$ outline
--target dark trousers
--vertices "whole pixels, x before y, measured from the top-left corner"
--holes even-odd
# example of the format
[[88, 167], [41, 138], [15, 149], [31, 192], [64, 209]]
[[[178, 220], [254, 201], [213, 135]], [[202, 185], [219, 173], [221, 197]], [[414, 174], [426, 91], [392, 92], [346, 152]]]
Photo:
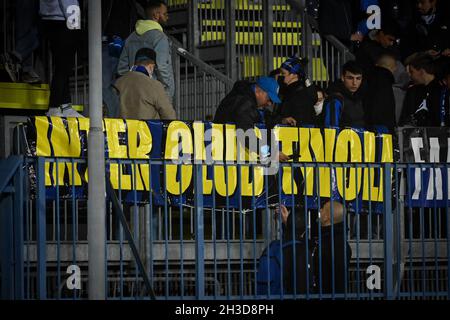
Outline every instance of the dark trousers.
[[69, 80], [75, 65], [75, 56], [80, 40], [80, 30], [69, 30], [66, 25], [66, 21], [44, 21], [43, 23], [45, 34], [49, 41], [51, 51], [53, 56], [54, 70], [51, 86], [50, 100], [49, 107], [57, 107], [63, 104], [71, 103], [70, 85]]

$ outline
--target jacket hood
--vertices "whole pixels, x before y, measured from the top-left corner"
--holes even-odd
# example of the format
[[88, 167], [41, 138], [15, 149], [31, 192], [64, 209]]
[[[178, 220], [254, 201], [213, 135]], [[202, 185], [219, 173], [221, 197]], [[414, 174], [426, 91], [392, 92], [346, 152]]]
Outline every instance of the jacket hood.
[[140, 36], [149, 31], [154, 30], [158, 30], [162, 32], [163, 30], [162, 26], [157, 22], [152, 20], [138, 20], [136, 23], [136, 33]]
[[234, 87], [233, 85], [232, 91], [234, 94], [245, 95], [247, 95], [251, 97], [256, 100], [252, 86], [255, 84], [245, 80], [241, 80], [243, 81], [239, 81], [235, 82]]
[[355, 93], [353, 94], [345, 87], [343, 82], [341, 81], [343, 80], [338, 80], [330, 85], [327, 90], [329, 95], [339, 95], [352, 100], [358, 100], [360, 97], [362, 89], [363, 84], [365, 83], [362, 84], [360, 89]]

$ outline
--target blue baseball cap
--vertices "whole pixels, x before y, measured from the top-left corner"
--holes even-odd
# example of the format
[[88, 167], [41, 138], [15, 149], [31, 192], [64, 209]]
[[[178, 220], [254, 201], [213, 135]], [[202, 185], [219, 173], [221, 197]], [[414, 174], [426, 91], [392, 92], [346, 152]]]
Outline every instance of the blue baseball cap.
[[261, 89], [267, 93], [272, 102], [278, 104], [282, 102], [278, 96], [279, 90], [279, 86], [277, 82], [274, 78], [268, 77], [262, 77], [258, 79], [256, 83]]

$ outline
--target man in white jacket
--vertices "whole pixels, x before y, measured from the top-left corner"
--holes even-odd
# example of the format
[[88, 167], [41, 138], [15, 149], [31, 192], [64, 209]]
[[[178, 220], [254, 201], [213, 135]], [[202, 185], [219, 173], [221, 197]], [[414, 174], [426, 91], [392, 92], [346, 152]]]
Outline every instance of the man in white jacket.
[[72, 108], [69, 79], [73, 71], [75, 60], [75, 56], [81, 37], [81, 12], [78, 0], [40, 0], [40, 15], [43, 22], [44, 35], [48, 38], [54, 61], [54, 71], [52, 79], [48, 116], [83, 117]]

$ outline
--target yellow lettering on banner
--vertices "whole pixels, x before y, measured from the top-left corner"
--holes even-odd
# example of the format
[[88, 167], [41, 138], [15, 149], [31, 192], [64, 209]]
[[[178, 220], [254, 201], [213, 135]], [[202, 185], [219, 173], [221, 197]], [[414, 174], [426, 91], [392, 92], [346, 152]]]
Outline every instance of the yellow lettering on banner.
[[[51, 117], [52, 126], [51, 141], [53, 148], [55, 157], [79, 158], [81, 154], [81, 145], [77, 118], [68, 118], [65, 120], [67, 124], [67, 130], [62, 118], [55, 117]], [[69, 180], [69, 185], [74, 185], [78, 186], [81, 185], [81, 179], [77, 167], [77, 163], [73, 164], [74, 169], [72, 169], [72, 163], [68, 162], [55, 162], [53, 165], [52, 175], [54, 177], [58, 176], [56, 181], [54, 181], [55, 185], [65, 185], [64, 178], [67, 169]]]
[[[350, 129], [344, 129], [339, 135], [336, 143], [339, 149], [337, 151], [335, 157], [336, 162], [347, 163], [349, 156], [350, 151], [350, 163], [362, 163], [362, 145], [359, 137], [357, 133]], [[361, 167], [357, 169], [353, 168], [337, 168], [336, 170], [337, 186], [341, 196], [345, 197], [345, 201], [350, 201], [355, 200], [361, 189], [362, 171]]]
[[35, 118], [36, 136], [36, 155], [39, 157], [50, 157], [52, 156], [51, 152], [50, 143], [48, 137], [49, 122], [47, 117], [39, 116]]
[[[214, 161], [228, 161], [234, 163], [236, 158], [236, 144], [235, 125], [229, 125], [213, 124], [212, 139], [212, 156]], [[214, 165], [214, 183], [217, 194], [224, 197], [233, 195], [236, 189], [237, 183], [237, 173], [236, 166], [228, 166], [225, 173], [225, 165]], [[226, 143], [224, 146], [224, 130], [225, 128], [226, 139]], [[225, 153], [225, 159], [223, 158]]]
[[[194, 140], [194, 161], [205, 161], [206, 159], [205, 133], [205, 127], [204, 123], [200, 122], [193, 122]], [[211, 195], [212, 193], [213, 184], [212, 180], [208, 179], [208, 172], [207, 165], [202, 165], [202, 173], [203, 195]]]
[[[364, 170], [363, 193], [362, 199], [365, 201], [378, 201], [379, 188], [374, 185], [375, 179], [375, 173], [378, 169], [366, 167]], [[364, 132], [364, 163], [375, 163], [376, 147], [376, 138], [374, 133], [370, 132]]]
[[[104, 119], [108, 144], [108, 153], [110, 159], [128, 159], [128, 149], [126, 145], [120, 144], [119, 133], [126, 133], [127, 129], [124, 120], [120, 119]], [[132, 190], [132, 179], [131, 175], [123, 172], [123, 167], [124, 165], [116, 163], [110, 163], [110, 179], [113, 189]]]
[[[179, 161], [179, 143], [181, 143], [181, 153], [188, 156], [193, 154], [193, 142], [192, 135], [189, 128], [185, 123], [178, 121], [174, 121], [169, 124], [167, 131], [166, 146], [164, 156], [165, 154], [165, 159]], [[174, 195], [179, 195], [185, 192], [191, 183], [192, 179], [193, 171], [192, 165], [186, 165], [168, 164], [166, 167], [166, 187], [168, 192]], [[177, 174], [180, 167], [181, 169], [181, 182], [177, 180]]]
[[[275, 127], [274, 130], [274, 136], [277, 141], [281, 142], [281, 152], [288, 156], [293, 154], [293, 143], [298, 142], [299, 140], [299, 128], [283, 127]], [[288, 195], [292, 194], [296, 195], [298, 192], [296, 182], [292, 183], [292, 169], [289, 167], [283, 167], [282, 172], [282, 188], [284, 193]]]
[[[130, 159], [148, 159], [152, 149], [152, 136], [149, 128], [146, 122], [137, 120], [126, 120], [128, 135], [128, 145], [129, 155]], [[135, 167], [133, 164], [133, 176], [132, 180], [136, 179], [136, 190], [146, 190], [146, 191], [150, 189], [149, 182], [149, 164], [141, 164], [137, 166], [137, 171], [135, 175]]]
[[[310, 145], [314, 156], [315, 162], [325, 162], [324, 140], [320, 129], [316, 128], [309, 129], [311, 134], [310, 139]], [[330, 168], [324, 167], [320, 167], [318, 171], [319, 173], [319, 186], [316, 187], [320, 189], [320, 197], [330, 197]]]
[[[310, 142], [310, 129], [306, 128], [299, 128], [300, 142], [299, 148], [300, 152], [299, 162], [303, 162], [312, 163], [312, 158], [311, 153], [309, 148]], [[306, 173], [305, 171], [305, 167], [300, 168], [304, 181], [305, 181], [306, 191], [309, 196], [313, 195], [314, 185], [314, 168], [310, 166], [306, 166]]]
[[[382, 137], [382, 148], [381, 163], [391, 163], [394, 161], [393, 156], [393, 144], [392, 135], [388, 134], [383, 134]], [[384, 170], [380, 168], [380, 181], [379, 194], [378, 201], [383, 202], [384, 200]], [[393, 169], [391, 169], [391, 180], [392, 182], [393, 170]]]
[[[264, 169], [260, 166], [256, 166], [248, 164], [244, 164], [240, 166], [241, 170], [241, 196], [251, 196], [253, 195], [258, 196], [262, 193], [263, 189], [264, 177]], [[245, 161], [248, 161], [250, 163], [256, 163], [258, 159], [258, 155], [257, 148], [251, 148], [251, 150], [245, 150]], [[261, 133], [260, 129], [255, 127], [253, 130], [256, 137], [260, 139], [261, 137]], [[251, 179], [250, 174], [251, 170], [252, 172], [253, 179]]]

